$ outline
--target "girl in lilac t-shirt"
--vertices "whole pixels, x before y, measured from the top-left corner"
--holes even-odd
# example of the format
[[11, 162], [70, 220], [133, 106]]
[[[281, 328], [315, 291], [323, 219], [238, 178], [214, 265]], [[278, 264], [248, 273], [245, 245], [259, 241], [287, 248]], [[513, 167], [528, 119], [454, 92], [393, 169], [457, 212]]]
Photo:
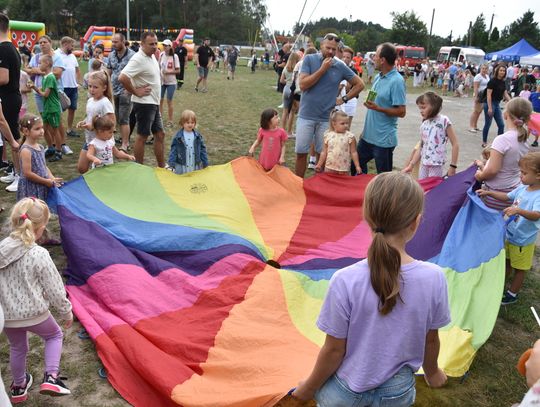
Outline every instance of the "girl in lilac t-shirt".
[[336, 272], [332, 278], [316, 325], [327, 335], [311, 375], [295, 389], [292, 396], [304, 400], [316, 399], [318, 406], [357, 405], [380, 405], [383, 399], [392, 399], [393, 405], [413, 405], [415, 398], [415, 373], [422, 365], [427, 384], [432, 387], [440, 387], [446, 383], [446, 375], [437, 365], [439, 346], [438, 330], [450, 322], [447, 287], [444, 273], [439, 266], [414, 259], [406, 253], [406, 243], [412, 239], [420, 222], [424, 198], [423, 190], [411, 176], [395, 172], [379, 174], [368, 185], [365, 192], [363, 214], [373, 233], [373, 240], [369, 249], [367, 259]]
[[[520, 176], [519, 161], [529, 151], [529, 147], [527, 143], [528, 133], [526, 125], [529, 120], [532, 113], [532, 107], [530, 102], [521, 98], [513, 98], [506, 104], [503, 115], [505, 123], [506, 132], [496, 137], [493, 142], [491, 147], [489, 160], [484, 164], [480, 161], [475, 162], [479, 169], [475, 176], [478, 181], [483, 182], [483, 189], [490, 191], [495, 191], [507, 193], [516, 188], [520, 182]], [[486, 195], [481, 198], [488, 207], [498, 210], [502, 210], [511, 205], [512, 201], [500, 201], [490, 196]]]
[[259, 157], [259, 161], [265, 170], [269, 171], [277, 164], [281, 165], [285, 163], [285, 143], [288, 137], [284, 129], [279, 128], [279, 116], [277, 111], [271, 107], [262, 111], [260, 122], [260, 128], [258, 132], [257, 138], [249, 150], [248, 155], [253, 156], [256, 148], [262, 143], [262, 148]]

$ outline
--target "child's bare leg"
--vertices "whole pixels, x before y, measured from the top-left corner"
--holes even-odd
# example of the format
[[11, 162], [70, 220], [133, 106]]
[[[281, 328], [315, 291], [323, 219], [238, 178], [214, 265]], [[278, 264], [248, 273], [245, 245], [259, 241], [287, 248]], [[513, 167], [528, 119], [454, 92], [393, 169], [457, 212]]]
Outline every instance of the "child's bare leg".
[[54, 131], [54, 138], [56, 149], [57, 151], [61, 151], [62, 144], [64, 144], [63, 136], [61, 132], [61, 128], [60, 126], [58, 127], [53, 129]]
[[514, 277], [512, 281], [510, 286], [509, 291], [515, 294], [519, 293], [523, 284], [525, 278], [525, 274], [526, 274], [524, 270], [519, 270], [515, 269], [514, 272]]
[[46, 123], [44, 125], [44, 136], [46, 143], [49, 148], [52, 147], [53, 143], [54, 143], [54, 135], [53, 130], [54, 130], [50, 124]]

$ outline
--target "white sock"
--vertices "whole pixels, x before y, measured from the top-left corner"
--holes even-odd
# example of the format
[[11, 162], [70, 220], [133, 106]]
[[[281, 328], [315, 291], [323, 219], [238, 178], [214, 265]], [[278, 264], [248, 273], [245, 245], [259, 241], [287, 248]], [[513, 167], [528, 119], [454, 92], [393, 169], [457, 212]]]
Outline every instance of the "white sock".
[[316, 163], [316, 156], [310, 156], [310, 157], [309, 161], [315, 163]]
[[511, 296], [515, 298], [517, 295], [517, 293], [514, 293], [509, 290], [507, 290], [507, 293]]

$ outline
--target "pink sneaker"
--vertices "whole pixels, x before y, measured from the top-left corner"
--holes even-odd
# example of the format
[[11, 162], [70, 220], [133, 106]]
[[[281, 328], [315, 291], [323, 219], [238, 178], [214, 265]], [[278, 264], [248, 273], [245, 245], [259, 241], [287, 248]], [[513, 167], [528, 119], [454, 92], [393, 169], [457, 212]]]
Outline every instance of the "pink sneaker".
[[61, 377], [55, 377], [51, 374], [45, 373], [44, 380], [40, 387], [40, 393], [52, 396], [59, 396], [68, 395], [72, 393], [62, 381], [61, 379], [67, 380], [65, 377], [59, 378]]

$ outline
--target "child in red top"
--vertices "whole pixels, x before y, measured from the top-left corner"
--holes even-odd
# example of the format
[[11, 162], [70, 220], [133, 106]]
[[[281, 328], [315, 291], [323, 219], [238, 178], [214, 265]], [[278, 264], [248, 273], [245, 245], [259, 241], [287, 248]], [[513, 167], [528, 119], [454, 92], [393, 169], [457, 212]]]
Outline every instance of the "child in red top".
[[288, 137], [284, 129], [279, 128], [279, 116], [277, 111], [271, 107], [262, 111], [260, 123], [261, 128], [259, 129], [257, 138], [249, 150], [248, 155], [253, 156], [256, 148], [262, 143], [262, 148], [259, 157], [260, 164], [268, 171], [272, 169], [277, 164], [281, 165], [285, 163], [285, 143]]

